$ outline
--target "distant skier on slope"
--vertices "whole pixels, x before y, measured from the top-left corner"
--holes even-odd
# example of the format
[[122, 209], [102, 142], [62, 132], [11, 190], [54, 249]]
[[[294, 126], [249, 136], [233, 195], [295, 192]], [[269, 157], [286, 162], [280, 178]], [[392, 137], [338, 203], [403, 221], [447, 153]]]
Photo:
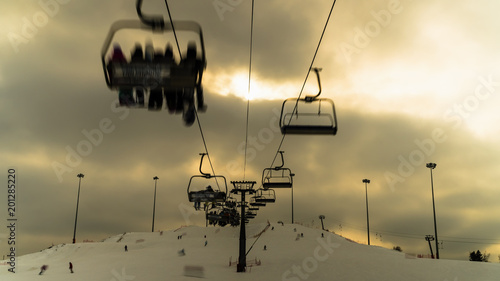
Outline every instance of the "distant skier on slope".
[[39, 274], [40, 275], [41, 275], [48, 269], [48, 265], [42, 265], [41, 270]]

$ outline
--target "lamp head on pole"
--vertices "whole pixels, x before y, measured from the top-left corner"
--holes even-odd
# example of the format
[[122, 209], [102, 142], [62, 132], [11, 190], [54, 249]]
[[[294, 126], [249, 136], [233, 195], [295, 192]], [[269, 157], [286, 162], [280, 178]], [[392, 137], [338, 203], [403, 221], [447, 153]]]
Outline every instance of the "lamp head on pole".
[[436, 166], [436, 163], [428, 163], [427, 162], [426, 167], [432, 169], [436, 168], [437, 164]]
[[80, 173], [76, 176], [79, 178], [83, 178], [84, 176], [84, 174]]
[[153, 179], [154, 180], [158, 180], [159, 179], [156, 175]]
[[370, 183], [370, 180], [368, 179], [363, 179], [362, 182], [365, 183]]

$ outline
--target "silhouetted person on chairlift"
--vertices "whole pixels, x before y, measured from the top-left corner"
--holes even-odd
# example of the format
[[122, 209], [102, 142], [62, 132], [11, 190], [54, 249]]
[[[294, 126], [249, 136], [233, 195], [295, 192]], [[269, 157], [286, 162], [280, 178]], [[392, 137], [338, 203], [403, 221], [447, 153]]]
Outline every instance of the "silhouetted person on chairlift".
[[[145, 62], [144, 55], [142, 47], [140, 43], [136, 43], [135, 47], [131, 55], [131, 64], [138, 63], [143, 63]], [[144, 88], [142, 87], [136, 87], [135, 90], [137, 102], [139, 106], [140, 107], [144, 107]], [[144, 83], [146, 82], [145, 80]]]
[[[182, 93], [174, 88], [176, 87], [164, 88], [164, 93], [166, 100], [167, 106], [169, 113], [181, 113], [183, 109]], [[174, 70], [177, 66], [173, 53], [172, 45], [169, 42], [166, 46], [163, 61], [163, 63], [171, 69], [170, 76], [173, 68]]]
[[202, 77], [203, 71], [203, 61], [197, 58], [197, 53], [196, 44], [193, 42], [189, 42], [186, 55], [184, 56], [179, 65], [181, 69], [189, 69], [190, 71], [189, 75], [195, 77], [195, 81], [196, 86], [192, 88], [191, 87], [183, 89], [183, 99], [184, 101], [183, 118], [185, 125], [189, 126], [193, 124], [195, 119], [194, 91], [196, 90], [197, 106], [198, 110], [202, 111], [206, 110], [204, 103], [203, 92], [201, 84]]
[[[148, 108], [150, 110], [161, 110], [161, 109], [163, 105], [163, 88], [159, 85], [158, 81], [153, 81], [154, 84], [150, 85], [150, 95], [149, 99]], [[163, 57], [163, 52], [159, 50], [158, 50], [154, 52], [152, 61], [156, 64], [156, 63], [161, 64], [164, 56]]]
[[[128, 87], [121, 87], [123, 88], [119, 88], [119, 100], [120, 106], [131, 106], [135, 105], [135, 102], [133, 96], [133, 89]], [[110, 61], [109, 60], [108, 65], [111, 63], [125, 64], [128, 63], [126, 58], [125, 57], [119, 44], [115, 43], [113, 49], [113, 53], [112, 53]]]

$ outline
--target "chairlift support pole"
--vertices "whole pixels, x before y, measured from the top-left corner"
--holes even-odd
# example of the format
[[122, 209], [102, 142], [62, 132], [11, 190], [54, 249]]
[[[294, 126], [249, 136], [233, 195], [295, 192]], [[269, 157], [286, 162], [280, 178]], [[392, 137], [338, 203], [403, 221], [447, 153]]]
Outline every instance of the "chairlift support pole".
[[246, 199], [245, 197], [246, 193], [253, 194], [256, 192], [253, 188], [255, 181], [232, 181], [234, 188], [231, 192], [236, 194], [241, 193], [241, 209], [240, 228], [239, 251], [239, 255], [237, 267], [237, 272], [245, 272], [246, 268], [246, 232], [245, 213]]

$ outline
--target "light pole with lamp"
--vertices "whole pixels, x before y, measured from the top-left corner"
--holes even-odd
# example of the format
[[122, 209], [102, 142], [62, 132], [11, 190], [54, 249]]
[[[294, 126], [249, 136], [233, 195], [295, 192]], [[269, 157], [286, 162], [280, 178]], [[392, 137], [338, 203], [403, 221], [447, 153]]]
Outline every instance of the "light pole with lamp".
[[365, 189], [366, 199], [366, 203], [367, 221], [367, 231], [368, 245], [370, 245], [369, 221], [368, 201], [367, 192], [367, 184], [371, 182], [370, 181], [369, 179], [363, 179], [362, 182], [365, 183]]
[[79, 201], [80, 192], [81, 180], [84, 176], [84, 174], [80, 173], [76, 176], [79, 178], [78, 192], [77, 199], [76, 211], [75, 220], [74, 228], [73, 243], [74, 245], [76, 242], [76, 237], [77, 219], [78, 215]]
[[160, 179], [156, 176], [152, 179], [155, 181], [154, 198], [153, 210], [152, 227], [152, 232], [154, 232], [154, 228], [155, 214], [156, 195], [157, 180]]
[[436, 168], [436, 163], [428, 163], [427, 162], [426, 167], [430, 169], [431, 179], [431, 185], [432, 197], [433, 209], [434, 223], [435, 237], [434, 235], [436, 247], [436, 259], [439, 259], [438, 237], [437, 232], [437, 224], [436, 219], [435, 202], [434, 198], [433, 181], [433, 175], [432, 170]]

